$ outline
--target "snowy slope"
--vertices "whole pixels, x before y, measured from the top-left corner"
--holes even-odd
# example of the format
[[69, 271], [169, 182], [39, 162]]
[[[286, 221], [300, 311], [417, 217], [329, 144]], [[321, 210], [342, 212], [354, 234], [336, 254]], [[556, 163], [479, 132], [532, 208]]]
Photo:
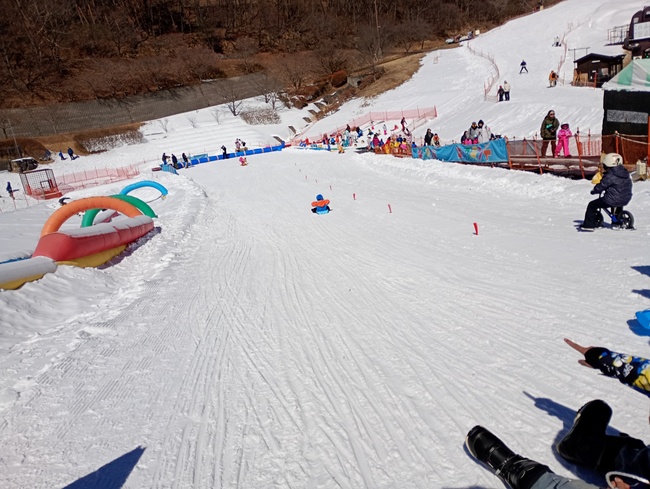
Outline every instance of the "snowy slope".
[[[562, 337], [644, 355], [649, 341], [635, 329], [634, 311], [650, 307], [647, 244], [650, 185], [636, 182], [630, 210], [637, 216], [638, 230], [576, 233], [575, 222], [582, 218], [592, 184], [550, 176], [349, 152], [343, 155], [294, 150], [249, 157], [247, 168], [232, 160], [183, 169], [178, 176], [146, 171], [162, 152], [213, 151], [237, 138], [262, 141], [282, 132], [282, 127], [247, 126], [232, 117], [217, 123], [206, 111], [193, 129], [184, 114], [170, 119], [167, 134], [154, 121], [145, 130], [147, 142], [74, 161], [80, 167], [143, 160], [143, 178], [156, 179], [171, 191], [165, 201], [149, 188], [132, 193], [150, 202], [158, 215], [157, 230], [100, 270], [63, 267], [39, 281], [0, 294], [0, 434], [0, 488], [116, 487], [135, 488], [502, 488], [499, 480], [474, 462], [463, 449], [464, 434], [477, 422], [490, 427], [515, 449], [550, 465], [558, 474], [578, 474], [576, 467], [561, 462], [552, 449], [582, 403], [599, 396], [614, 407], [613, 427], [646, 439], [647, 399], [580, 366]], [[363, 111], [437, 105], [441, 116], [431, 124], [441, 135], [452, 138], [479, 116], [513, 134], [534, 134], [551, 101], [561, 120], [564, 113], [597, 131], [602, 115], [602, 93], [592, 89], [546, 88], [548, 55], [555, 32], [541, 32], [541, 21], [561, 26], [573, 21], [577, 45], [605, 37], [606, 26], [623, 24], [639, 6], [631, 1], [570, 0], [536, 15], [520, 18], [475, 40], [475, 48], [492, 52], [503, 76], [514, 77], [520, 56], [526, 58], [532, 73], [514, 84], [511, 105], [483, 101], [482, 80], [489, 76], [489, 63], [463, 48], [444, 52], [438, 65], [427, 61], [410, 82], [364, 107], [356, 100], [322, 123], [333, 127]], [[0, 252], [32, 250], [53, 203], [0, 213]], [[331, 199], [332, 213], [315, 217], [308, 209], [317, 192]], [[74, 193], [73, 198], [119, 192], [125, 182]], [[283, 124], [296, 124], [302, 114], [285, 110]], [[519, 39], [520, 54], [504, 48], [504, 39]], [[71, 169], [56, 162], [55, 172]], [[443, 67], [455, 68], [454, 78]]]

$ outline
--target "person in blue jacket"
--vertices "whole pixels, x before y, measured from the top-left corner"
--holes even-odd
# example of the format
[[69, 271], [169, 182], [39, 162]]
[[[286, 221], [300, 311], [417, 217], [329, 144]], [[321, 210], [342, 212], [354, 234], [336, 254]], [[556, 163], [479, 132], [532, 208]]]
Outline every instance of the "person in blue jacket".
[[312, 201], [312, 207], [311, 211], [316, 214], [325, 214], [330, 212], [331, 210], [329, 206], [330, 200], [326, 199], [319, 193], [316, 197], [316, 201]]
[[623, 165], [623, 158], [618, 153], [608, 153], [603, 160], [603, 166], [604, 174], [600, 182], [592, 189], [591, 194], [604, 194], [588, 204], [583, 222], [579, 229], [586, 230], [592, 230], [602, 225], [603, 216], [600, 210], [605, 207], [622, 207], [628, 204], [632, 197], [632, 181], [629, 173]]

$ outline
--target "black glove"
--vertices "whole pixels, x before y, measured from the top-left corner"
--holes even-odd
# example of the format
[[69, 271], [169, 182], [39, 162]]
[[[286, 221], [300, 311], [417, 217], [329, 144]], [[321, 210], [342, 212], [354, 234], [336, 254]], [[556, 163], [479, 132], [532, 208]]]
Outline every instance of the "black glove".
[[590, 192], [592, 195], [600, 193], [598, 192], [594, 189], [593, 188], [591, 192]]

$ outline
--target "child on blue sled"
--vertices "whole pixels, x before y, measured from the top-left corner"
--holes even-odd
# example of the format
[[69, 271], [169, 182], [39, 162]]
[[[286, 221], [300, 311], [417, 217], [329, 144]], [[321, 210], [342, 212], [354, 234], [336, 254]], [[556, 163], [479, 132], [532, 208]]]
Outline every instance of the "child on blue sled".
[[328, 199], [324, 199], [322, 195], [318, 194], [316, 197], [316, 201], [312, 202], [312, 207], [311, 211], [316, 214], [325, 214], [329, 213], [331, 209], [330, 209], [329, 205], [330, 201]]

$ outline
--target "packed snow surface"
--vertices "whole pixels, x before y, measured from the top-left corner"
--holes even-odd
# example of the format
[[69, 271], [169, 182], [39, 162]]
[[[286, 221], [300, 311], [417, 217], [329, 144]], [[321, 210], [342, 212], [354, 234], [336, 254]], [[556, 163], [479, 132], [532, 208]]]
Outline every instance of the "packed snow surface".
[[[179, 176], [150, 171], [163, 153], [216, 153], [239, 137], [255, 147], [288, 137], [288, 124], [300, 129], [304, 111], [283, 109], [281, 126], [248, 126], [222, 108], [218, 123], [212, 108], [145, 124], [146, 142], [51, 165], [54, 174], [139, 163], [143, 179], [154, 179], [170, 190], [164, 201], [152, 187], [132, 191], [157, 211], [156, 229], [104, 267], [85, 269], [64, 266], [40, 280], [0, 294], [0, 488], [83, 488], [501, 488], [499, 480], [471, 459], [462, 443], [474, 424], [486, 425], [519, 452], [547, 464], [559, 474], [597, 479], [560, 460], [552, 446], [571, 425], [576, 408], [594, 398], [606, 399], [614, 408], [613, 428], [648, 439], [646, 398], [577, 364], [580, 356], [562, 342], [563, 338], [647, 356], [649, 331], [639, 331], [633, 313], [650, 307], [650, 265], [648, 255], [650, 185], [637, 181], [629, 209], [637, 217], [637, 231], [576, 232], [593, 187], [589, 181], [464, 165], [347, 152], [342, 154], [292, 149], [249, 157], [245, 168], [234, 159], [182, 169]], [[472, 41], [473, 50], [492, 55], [500, 75], [512, 84], [512, 101], [500, 103], [483, 97], [484, 82], [494, 74], [494, 65], [465, 47], [428, 54], [411, 81], [372, 100], [354, 100], [304, 132], [323, 133], [366, 112], [436, 106], [440, 117], [414, 130], [419, 138], [429, 126], [445, 141], [457, 139], [473, 120], [484, 119], [495, 133], [532, 137], [550, 108], [576, 131], [600, 133], [603, 91], [569, 86], [573, 68], [571, 53], [560, 71], [566, 84], [547, 89], [549, 70], [557, 68], [565, 49], [552, 46], [556, 34], [571, 48], [590, 46], [590, 52], [616, 53], [621, 47], [606, 46], [608, 28], [625, 24], [642, 5], [632, 0], [568, 0], [550, 9], [517, 19]], [[0, 256], [22, 256], [34, 251], [43, 224], [59, 204], [55, 201], [36, 204], [19, 194], [15, 203], [4, 193], [5, 179], [20, 187], [16, 174], [2, 174]], [[72, 192], [70, 198], [117, 194], [128, 181]], [[310, 213], [310, 205], [318, 193], [331, 200], [332, 212], [321, 217]], [[63, 229], [79, 228], [81, 217], [72, 217]], [[530, 74], [518, 75], [520, 59], [526, 59]]]

